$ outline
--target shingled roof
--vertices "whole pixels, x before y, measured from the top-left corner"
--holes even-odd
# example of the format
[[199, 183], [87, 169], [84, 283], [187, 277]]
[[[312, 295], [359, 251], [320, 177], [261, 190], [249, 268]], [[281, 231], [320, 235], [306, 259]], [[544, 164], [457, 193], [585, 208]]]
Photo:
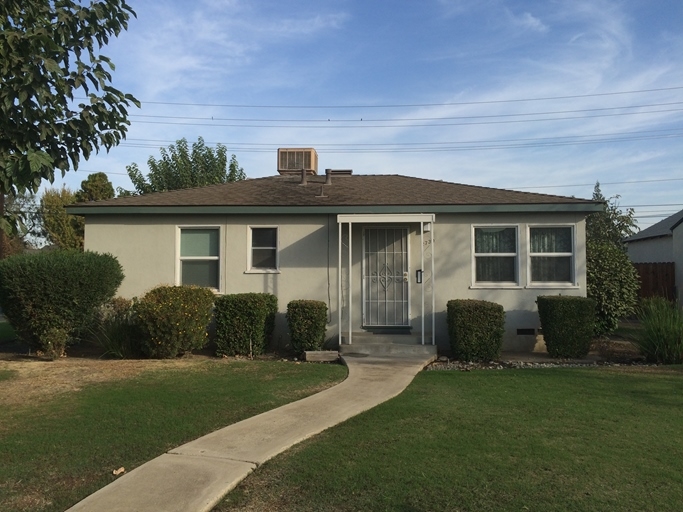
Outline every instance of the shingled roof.
[[330, 206], [349, 207], [376, 206], [503, 205], [566, 205], [585, 206], [587, 211], [593, 211], [599, 203], [589, 200], [460, 184], [398, 175], [361, 175], [333, 176], [331, 185], [325, 185], [325, 176], [310, 176], [306, 185], [301, 184], [301, 176], [282, 175], [195, 188], [125, 197], [70, 206], [70, 212], [88, 215], [88, 209], [97, 208], [99, 213], [103, 208], [114, 210], [123, 207], [208, 207], [311, 207]]
[[629, 243], [647, 239], [672, 236], [672, 229], [683, 220], [683, 210], [682, 210], [674, 214], [631, 236], [625, 239], [625, 242]]

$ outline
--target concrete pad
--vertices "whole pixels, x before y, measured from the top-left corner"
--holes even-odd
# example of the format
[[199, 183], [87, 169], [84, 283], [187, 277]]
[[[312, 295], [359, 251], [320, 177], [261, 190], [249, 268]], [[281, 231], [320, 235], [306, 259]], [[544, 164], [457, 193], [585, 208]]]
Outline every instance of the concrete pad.
[[304, 359], [309, 362], [333, 362], [339, 360], [339, 355], [338, 351], [304, 351]]
[[165, 454], [144, 464], [91, 495], [73, 507], [68, 511], [92, 511], [125, 512], [154, 510], [167, 512], [210, 511], [221, 498], [256, 468], [254, 464], [229, 460], [188, 457]]
[[350, 370], [347, 379], [338, 385], [311, 396], [231, 425], [176, 448], [133, 471], [87, 498], [69, 510], [74, 511], [157, 511], [162, 510], [191, 512], [209, 510], [256, 466], [304, 440], [396, 396], [404, 390], [423, 367], [434, 359], [434, 355], [426, 356], [378, 357], [361, 355], [355, 356], [348, 355], [341, 357]]

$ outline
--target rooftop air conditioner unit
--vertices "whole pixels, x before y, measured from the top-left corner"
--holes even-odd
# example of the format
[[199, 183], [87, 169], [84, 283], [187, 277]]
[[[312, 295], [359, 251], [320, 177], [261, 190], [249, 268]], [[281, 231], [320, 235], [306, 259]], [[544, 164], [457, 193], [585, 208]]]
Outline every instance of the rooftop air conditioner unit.
[[278, 151], [278, 170], [279, 174], [286, 174], [301, 173], [302, 170], [306, 170], [308, 174], [316, 175], [318, 168], [318, 156], [316, 150], [312, 148], [280, 148]]

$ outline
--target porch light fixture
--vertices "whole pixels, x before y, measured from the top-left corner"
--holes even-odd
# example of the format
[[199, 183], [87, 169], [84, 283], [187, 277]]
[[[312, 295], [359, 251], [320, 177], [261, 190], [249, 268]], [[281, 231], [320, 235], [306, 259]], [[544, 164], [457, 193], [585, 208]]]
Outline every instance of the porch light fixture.
[[431, 222], [425, 222], [423, 226], [423, 232], [427, 233], [431, 232], [432, 226]]

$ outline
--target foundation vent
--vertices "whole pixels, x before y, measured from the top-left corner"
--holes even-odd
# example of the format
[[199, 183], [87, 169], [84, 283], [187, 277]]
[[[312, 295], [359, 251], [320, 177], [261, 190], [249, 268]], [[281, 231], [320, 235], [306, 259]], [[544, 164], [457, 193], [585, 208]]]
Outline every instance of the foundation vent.
[[307, 174], [317, 175], [318, 167], [318, 156], [316, 150], [312, 148], [280, 148], [278, 151], [278, 173], [282, 175], [285, 174], [300, 174], [304, 169]]

